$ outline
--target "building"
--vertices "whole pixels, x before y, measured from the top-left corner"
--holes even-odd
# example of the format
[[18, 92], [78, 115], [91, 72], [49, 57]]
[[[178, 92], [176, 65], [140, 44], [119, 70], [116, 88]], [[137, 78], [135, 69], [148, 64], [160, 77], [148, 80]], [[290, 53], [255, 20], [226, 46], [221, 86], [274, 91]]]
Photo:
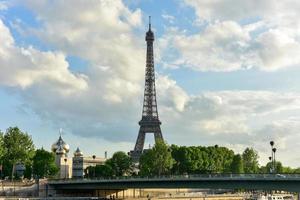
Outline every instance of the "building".
[[55, 154], [55, 160], [56, 164], [59, 169], [59, 172], [57, 176], [59, 178], [71, 178], [72, 176], [72, 159], [70, 158], [68, 158], [68, 153], [70, 148], [68, 144], [64, 142], [64, 141], [60, 135], [59, 139], [52, 145], [51, 149]]
[[63, 140], [61, 135], [60, 135], [58, 140], [52, 145], [51, 149], [55, 154], [55, 162], [59, 170], [57, 177], [62, 179], [67, 178], [83, 178], [85, 175], [85, 170], [90, 166], [102, 165], [106, 162], [106, 158], [100, 158], [95, 156], [85, 157], [84, 158], [83, 154], [78, 147], [74, 153], [74, 157], [69, 159], [68, 155], [70, 148], [68, 144]]
[[24, 173], [26, 169], [25, 165], [22, 163], [17, 163], [15, 166], [15, 175], [20, 178], [23, 179], [24, 175]]
[[107, 158], [101, 158], [94, 156], [88, 157], [84, 157], [82, 152], [81, 152], [79, 148], [78, 147], [74, 153], [74, 154], [72, 166], [73, 166], [72, 171], [73, 178], [83, 178], [86, 174], [85, 175], [85, 170], [90, 166], [102, 165], [105, 163], [106, 159]]

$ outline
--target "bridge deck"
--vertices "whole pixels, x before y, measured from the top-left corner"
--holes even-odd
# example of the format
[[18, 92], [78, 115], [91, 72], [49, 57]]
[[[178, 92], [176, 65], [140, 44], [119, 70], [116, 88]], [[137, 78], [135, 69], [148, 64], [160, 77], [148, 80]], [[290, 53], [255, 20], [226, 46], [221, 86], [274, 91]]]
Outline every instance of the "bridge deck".
[[300, 191], [300, 174], [229, 174], [212, 174], [208, 175], [196, 175], [174, 176], [155, 177], [151, 178], [139, 177], [121, 177], [110, 179], [72, 179], [50, 180], [48, 184], [53, 187], [59, 189], [118, 189], [141, 188], [199, 188], [222, 189], [250, 189], [273, 190]]

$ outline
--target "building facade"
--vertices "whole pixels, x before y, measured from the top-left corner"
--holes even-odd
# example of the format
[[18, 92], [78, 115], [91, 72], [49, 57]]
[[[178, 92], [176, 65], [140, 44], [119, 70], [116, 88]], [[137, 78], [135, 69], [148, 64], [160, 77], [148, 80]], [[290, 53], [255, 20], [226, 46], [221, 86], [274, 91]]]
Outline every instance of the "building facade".
[[74, 155], [72, 165], [72, 172], [73, 178], [81, 178], [85, 177], [86, 173], [86, 169], [90, 166], [102, 165], [104, 164], [106, 160], [105, 158], [101, 158], [94, 156], [88, 157], [84, 157], [82, 152], [81, 152], [79, 148], [77, 148], [77, 149], [74, 153]]
[[54, 154], [55, 152], [55, 160], [56, 164], [59, 169], [59, 173], [57, 174], [57, 178], [63, 179], [68, 178], [82, 178], [86, 175], [85, 170], [90, 166], [102, 165], [106, 162], [106, 158], [100, 158], [95, 156], [85, 157], [84, 158], [83, 154], [78, 147], [74, 153], [74, 158], [68, 157], [68, 155], [70, 148], [68, 144], [62, 139], [61, 134], [59, 138], [52, 146], [51, 149]]
[[58, 172], [57, 178], [71, 178], [72, 176], [72, 159], [68, 157], [68, 153], [70, 148], [68, 144], [64, 142], [64, 141], [61, 136], [60, 136], [58, 140], [52, 145], [51, 149], [55, 154], [55, 160], [56, 164], [59, 169], [59, 174]]

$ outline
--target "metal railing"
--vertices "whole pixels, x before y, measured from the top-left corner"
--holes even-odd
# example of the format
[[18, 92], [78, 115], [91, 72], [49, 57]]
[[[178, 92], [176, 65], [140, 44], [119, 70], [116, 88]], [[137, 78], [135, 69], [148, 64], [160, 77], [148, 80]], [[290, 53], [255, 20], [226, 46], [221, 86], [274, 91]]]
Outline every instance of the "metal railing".
[[109, 181], [107, 182], [118, 181], [126, 180], [131, 181], [135, 181], [162, 180], [186, 180], [193, 179], [202, 180], [200, 179], [207, 180], [232, 180], [255, 179], [266, 179], [270, 180], [271, 179], [278, 180], [280, 179], [285, 180], [289, 180], [291, 179], [300, 181], [300, 174], [221, 174], [217, 173], [219, 174], [197, 174], [177, 175], [173, 175], [153, 176], [149, 177], [141, 176], [129, 176], [113, 177], [105, 178], [101, 177], [87, 178], [79, 178], [57, 179], [49, 179], [49, 182], [53, 183], [72, 182], [102, 182]]

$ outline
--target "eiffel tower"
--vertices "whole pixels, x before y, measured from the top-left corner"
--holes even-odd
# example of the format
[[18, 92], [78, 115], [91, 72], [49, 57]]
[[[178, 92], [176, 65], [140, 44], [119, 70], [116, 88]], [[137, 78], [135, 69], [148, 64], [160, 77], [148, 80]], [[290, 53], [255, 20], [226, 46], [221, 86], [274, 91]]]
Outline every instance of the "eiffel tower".
[[155, 81], [154, 58], [153, 54], [153, 50], [154, 34], [151, 29], [151, 18], [149, 15], [149, 30], [147, 31], [145, 39], [147, 44], [146, 67], [145, 77], [145, 81], [144, 98], [143, 105], [142, 118], [139, 122], [140, 127], [139, 131], [134, 150], [130, 152], [131, 157], [134, 162], [138, 162], [144, 148], [145, 137], [146, 133], [154, 133], [155, 141], [159, 140], [163, 140], [163, 138], [160, 127], [161, 123], [158, 116], [156, 96]]

